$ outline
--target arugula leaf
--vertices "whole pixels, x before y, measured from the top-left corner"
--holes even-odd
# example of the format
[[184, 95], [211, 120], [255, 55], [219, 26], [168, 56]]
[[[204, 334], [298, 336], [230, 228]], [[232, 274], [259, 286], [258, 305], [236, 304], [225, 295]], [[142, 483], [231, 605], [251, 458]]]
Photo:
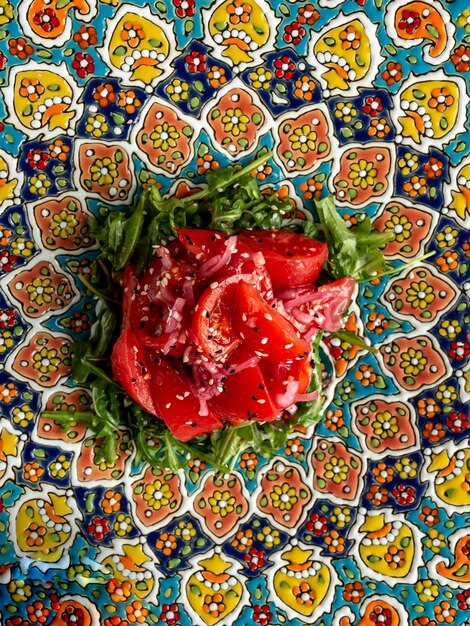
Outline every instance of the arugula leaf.
[[367, 218], [354, 230], [348, 228], [336, 209], [332, 195], [316, 202], [315, 204], [328, 246], [329, 252], [328, 266], [333, 276], [339, 278], [351, 276], [360, 280], [369, 278], [377, 272], [383, 271], [388, 267], [381, 250], [394, 236], [390, 233], [377, 231], [372, 229], [371, 220]]

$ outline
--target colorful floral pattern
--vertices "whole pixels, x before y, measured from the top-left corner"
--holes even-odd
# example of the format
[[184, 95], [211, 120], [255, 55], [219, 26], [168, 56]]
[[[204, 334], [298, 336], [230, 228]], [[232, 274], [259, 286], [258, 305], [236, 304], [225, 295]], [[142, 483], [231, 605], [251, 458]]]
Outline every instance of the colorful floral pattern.
[[[470, 11], [466, 1], [379, 0], [284, 2], [272, 0], [174, 0], [163, 2], [103, 0], [0, 0], [0, 537], [0, 621], [7, 626], [49, 625], [126, 626], [133, 624], [268, 626], [276, 624], [334, 626], [430, 626], [467, 623], [470, 604], [470, 448], [470, 278], [470, 140], [467, 103], [470, 90]], [[326, 192], [333, 193], [346, 223], [356, 229], [367, 219], [392, 236], [383, 253], [398, 273], [358, 285], [358, 303], [350, 309], [344, 329], [369, 341], [378, 351], [370, 354], [348, 336], [328, 338], [323, 344], [324, 377], [331, 382], [324, 415], [315, 432], [298, 427], [276, 459], [265, 460], [247, 449], [230, 474], [216, 474], [202, 461], [192, 461], [187, 470], [174, 473], [136, 463], [129, 431], [119, 432], [117, 460], [111, 465], [99, 461], [100, 442], [78, 423], [65, 432], [45, 412], [58, 407], [87, 412], [93, 402], [86, 390], [68, 383], [71, 341], [87, 337], [94, 320], [94, 302], [80, 279], [88, 277], [97, 245], [86, 220], [131, 204], [140, 185], [157, 178], [164, 193], [188, 193], [206, 172], [240, 160], [244, 165], [269, 148], [274, 156], [254, 174], [260, 184], [277, 183], [279, 195], [289, 195], [300, 220]]]

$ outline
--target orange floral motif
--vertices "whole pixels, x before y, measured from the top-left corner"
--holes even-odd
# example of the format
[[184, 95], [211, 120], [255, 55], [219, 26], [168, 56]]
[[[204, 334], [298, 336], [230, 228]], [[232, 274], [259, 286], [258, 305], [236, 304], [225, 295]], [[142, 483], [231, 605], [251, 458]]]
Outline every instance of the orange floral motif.
[[390, 467], [387, 466], [384, 462], [380, 462], [373, 468], [372, 473], [375, 479], [378, 483], [383, 484], [388, 483], [392, 481], [394, 476], [394, 470]]
[[211, 86], [214, 88], [216, 88], [226, 83], [227, 81], [226, 73], [225, 68], [218, 66], [214, 65], [208, 72], [207, 76]]
[[424, 165], [424, 170], [428, 179], [433, 178], [437, 178], [442, 176], [443, 172], [444, 165], [442, 161], [441, 161], [435, 157], [431, 157]]
[[117, 602], [127, 601], [126, 600], [131, 597], [132, 593], [132, 584], [128, 581], [122, 581], [112, 578], [107, 582], [106, 589], [109, 594], [112, 601]]
[[234, 548], [240, 551], [244, 551], [248, 549], [253, 543], [253, 531], [249, 528], [242, 531], [238, 531], [233, 540], [231, 544]]
[[22, 60], [26, 59], [34, 53], [34, 48], [26, 42], [26, 38], [21, 37], [14, 39], [10, 39], [8, 43], [9, 47], [9, 51], [11, 55], [16, 56]]
[[391, 61], [387, 63], [386, 68], [382, 73], [382, 77], [388, 86], [390, 86], [400, 81], [403, 76], [402, 71], [402, 67], [401, 63]]
[[37, 483], [43, 474], [44, 470], [38, 461], [35, 461], [30, 463], [26, 463], [24, 467], [24, 475], [25, 479], [30, 481], [34, 483]]
[[114, 87], [111, 83], [104, 83], [97, 86], [93, 94], [93, 99], [98, 103], [100, 107], [104, 108], [116, 101], [116, 96], [115, 92]]
[[147, 608], [139, 601], [135, 600], [129, 605], [125, 606], [127, 620], [132, 623], [136, 623], [141, 624], [146, 622], [146, 618], [149, 612]]
[[356, 50], [360, 47], [361, 43], [361, 34], [350, 24], [340, 33], [341, 47], [345, 50], [351, 49]]
[[329, 535], [325, 537], [325, 543], [328, 547], [328, 551], [333, 554], [340, 553], [344, 552], [345, 548], [345, 539], [341, 536], [339, 534], [336, 530], [331, 530]]
[[374, 371], [373, 367], [366, 364], [361, 364], [359, 368], [354, 375], [357, 380], [365, 387], [372, 385], [377, 381], [377, 375]]
[[315, 8], [312, 4], [309, 3], [299, 8], [297, 16], [297, 21], [301, 24], [314, 25], [321, 15]]
[[457, 269], [458, 265], [458, 252], [450, 250], [446, 250], [441, 257], [436, 258], [436, 263], [442, 272], [446, 272]]
[[121, 502], [122, 496], [119, 492], [115, 492], [111, 490], [107, 490], [104, 495], [104, 499], [103, 499], [101, 504], [104, 512], [108, 514], [119, 511], [121, 508]]
[[166, 556], [170, 556], [172, 552], [176, 549], [177, 545], [177, 541], [175, 535], [163, 532], [159, 537], [155, 544], [156, 548], [162, 552]]
[[373, 118], [367, 131], [369, 136], [375, 136], [380, 139], [384, 138], [390, 131], [390, 127], [386, 119], [387, 118]]
[[216, 593], [212, 595], [206, 594], [204, 598], [203, 611], [208, 614], [214, 618], [218, 617], [225, 611], [226, 607], [224, 603], [224, 599], [223, 595], [219, 593]]
[[339, 409], [332, 410], [328, 410], [326, 414], [325, 421], [324, 423], [325, 427], [334, 432], [335, 432], [344, 425], [343, 411]]
[[435, 109], [440, 112], [444, 112], [448, 108], [454, 103], [454, 98], [446, 87], [441, 87], [431, 90], [431, 97], [428, 103], [431, 108]]
[[314, 92], [316, 88], [315, 82], [307, 75], [303, 75], [300, 79], [297, 79], [294, 83], [294, 94], [296, 98], [303, 99], [308, 102], [312, 100]]
[[25, 529], [26, 542], [29, 547], [38, 547], [44, 544], [44, 538], [47, 533], [47, 528], [44, 526], [39, 526], [37, 523], [33, 522]]
[[198, 157], [196, 162], [198, 174], [203, 175], [207, 173], [208, 171], [218, 169], [219, 165], [212, 154], [208, 153], [204, 155]]
[[27, 98], [31, 102], [37, 102], [39, 98], [45, 91], [44, 87], [38, 79], [23, 78], [20, 85], [19, 92], [21, 96]]
[[292, 591], [296, 599], [297, 603], [307, 606], [312, 606], [316, 598], [316, 593], [314, 589], [310, 585], [308, 581], [302, 581], [300, 584], [293, 587]]
[[385, 555], [385, 560], [388, 564], [391, 569], [397, 569], [404, 566], [406, 562], [406, 558], [405, 551], [401, 549], [399, 549], [396, 545], [392, 544], [388, 549]]
[[445, 437], [445, 431], [443, 426], [439, 423], [435, 424], [432, 422], [427, 422], [424, 427], [423, 432], [423, 437], [431, 442], [436, 443]]
[[139, 23], [125, 22], [121, 34], [121, 39], [127, 43], [131, 48], [136, 48], [145, 37], [145, 33], [141, 24]]
[[129, 90], [120, 92], [118, 96], [118, 105], [125, 109], [126, 113], [131, 114], [135, 112], [137, 108], [141, 106], [141, 102], [133, 90]]
[[419, 195], [422, 195], [426, 193], [427, 185], [426, 179], [417, 175], [413, 175], [410, 180], [403, 185], [403, 190], [407, 193], [413, 198]]
[[231, 24], [248, 23], [252, 12], [252, 8], [250, 4], [241, 0], [235, 0], [230, 4], [228, 5], [226, 9], [229, 16], [229, 20]]
[[455, 618], [456, 613], [456, 609], [451, 606], [449, 602], [445, 600], [440, 602], [434, 609], [434, 612], [437, 622], [442, 623], [453, 623]]

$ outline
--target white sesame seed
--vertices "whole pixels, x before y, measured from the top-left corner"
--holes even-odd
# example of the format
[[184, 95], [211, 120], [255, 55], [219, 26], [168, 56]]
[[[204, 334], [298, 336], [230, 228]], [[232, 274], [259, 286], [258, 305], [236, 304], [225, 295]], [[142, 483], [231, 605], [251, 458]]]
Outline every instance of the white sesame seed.
[[268, 341], [268, 338], [264, 337], [266, 338], [264, 338], [261, 340], [261, 344], [265, 345]]

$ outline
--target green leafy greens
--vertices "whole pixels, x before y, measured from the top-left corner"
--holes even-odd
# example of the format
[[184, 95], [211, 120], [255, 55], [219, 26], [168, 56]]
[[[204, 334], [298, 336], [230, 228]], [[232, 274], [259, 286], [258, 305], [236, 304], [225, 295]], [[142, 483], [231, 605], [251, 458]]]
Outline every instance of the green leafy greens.
[[[271, 157], [271, 152], [266, 152], [246, 167], [231, 167], [208, 172], [204, 188], [184, 198], [163, 197], [154, 182], [144, 190], [136, 206], [110, 214], [103, 223], [91, 218], [92, 231], [100, 244], [100, 252], [94, 263], [90, 281], [81, 278], [84, 285], [99, 301], [96, 321], [88, 341], [74, 344], [72, 370], [72, 379], [79, 384], [86, 384], [91, 388], [93, 410], [84, 412], [56, 410], [43, 413], [67, 430], [79, 420], [94, 432], [99, 443], [96, 452], [97, 460], [112, 464], [116, 458], [119, 429], [124, 426], [131, 429], [137, 452], [137, 460], [175, 470], [185, 466], [190, 459], [198, 458], [215, 467], [226, 471], [233, 467], [241, 451], [248, 447], [264, 457], [271, 457], [284, 446], [294, 426], [309, 426], [319, 421], [322, 409], [322, 368], [320, 354], [321, 332], [316, 336], [313, 346], [314, 373], [309, 391], [318, 391], [317, 399], [299, 404], [296, 413], [266, 424], [247, 422], [236, 427], [229, 426], [187, 442], [176, 440], [163, 423], [137, 405], [112, 378], [109, 369], [109, 355], [119, 333], [121, 313], [118, 282], [128, 262], [134, 262], [141, 275], [152, 258], [153, 246], [166, 243], [174, 238], [174, 228], [205, 228], [231, 234], [247, 228], [276, 229], [285, 228], [300, 231], [311, 237], [318, 238], [322, 236], [317, 224], [311, 220], [300, 222], [295, 216], [295, 209], [289, 199], [282, 199], [271, 189], [262, 190], [252, 173]], [[366, 219], [355, 231], [348, 229], [330, 197], [315, 203], [323, 235], [329, 247], [328, 272], [334, 278], [349, 276], [362, 280], [386, 269], [381, 249], [389, 239], [389, 235], [372, 230], [370, 220]], [[364, 349], [369, 348], [366, 343], [356, 339]]]

